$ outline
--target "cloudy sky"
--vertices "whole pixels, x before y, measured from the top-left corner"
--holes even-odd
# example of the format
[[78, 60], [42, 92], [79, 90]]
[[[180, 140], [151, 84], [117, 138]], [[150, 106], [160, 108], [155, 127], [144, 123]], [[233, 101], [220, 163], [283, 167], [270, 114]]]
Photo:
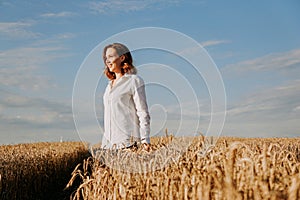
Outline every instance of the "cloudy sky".
[[[149, 27], [161, 27], [185, 34], [203, 46], [216, 65], [223, 79], [226, 93], [227, 102], [226, 119], [222, 135], [248, 137], [294, 137], [300, 135], [300, 2], [296, 0], [284, 1], [278, 0], [241, 2], [232, 0], [222, 2], [213, 0], [195, 1], [168, 0], [164, 1], [151, 0], [131, 1], [120, 0], [102, 1], [29, 1], [14, 0], [10, 1], [0, 0], [0, 144], [6, 144], [26, 142], [69, 140], [80, 140], [73, 121], [72, 102], [72, 91], [77, 72], [85, 59], [98, 44], [115, 34], [136, 28]], [[147, 89], [148, 102], [152, 116], [152, 135], [158, 135], [166, 128], [175, 134], [179, 126], [183, 126], [184, 134], [190, 134], [190, 128], [199, 123], [197, 130], [205, 134], [211, 114], [210, 97], [204, 83], [187, 77], [194, 72], [181, 60], [166, 52], [151, 50], [133, 52], [136, 66], [145, 80], [150, 80], [158, 74], [163, 74], [165, 69], [175, 69], [186, 78], [180, 79], [164, 87], [151, 85]], [[103, 77], [97, 87], [95, 104], [97, 119], [101, 127], [103, 120], [102, 94], [107, 82]], [[185, 91], [192, 88], [196, 95], [182, 94], [187, 97], [178, 101], [177, 96], [181, 91]], [[97, 74], [101, 78], [103, 67], [100, 54], [99, 61], [94, 62], [98, 68]], [[98, 131], [97, 127], [89, 126], [88, 120], [85, 127], [86, 133]], [[195, 100], [198, 104], [201, 116], [199, 116], [193, 108]], [[158, 63], [149, 67], [146, 63]], [[152, 74], [154, 70], [162, 73]], [[177, 75], [170, 75], [174, 79]], [[179, 113], [180, 108], [184, 113]], [[165, 75], [162, 79], [168, 79]]]

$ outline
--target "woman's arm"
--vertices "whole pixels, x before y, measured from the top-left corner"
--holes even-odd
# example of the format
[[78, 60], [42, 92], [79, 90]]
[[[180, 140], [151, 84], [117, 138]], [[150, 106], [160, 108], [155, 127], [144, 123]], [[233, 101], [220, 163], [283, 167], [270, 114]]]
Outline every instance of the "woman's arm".
[[136, 76], [135, 75], [133, 82], [133, 98], [135, 105], [137, 113], [138, 119], [139, 119], [140, 131], [141, 142], [144, 144], [150, 144], [150, 117], [147, 104], [145, 90], [144, 82], [140, 77]]

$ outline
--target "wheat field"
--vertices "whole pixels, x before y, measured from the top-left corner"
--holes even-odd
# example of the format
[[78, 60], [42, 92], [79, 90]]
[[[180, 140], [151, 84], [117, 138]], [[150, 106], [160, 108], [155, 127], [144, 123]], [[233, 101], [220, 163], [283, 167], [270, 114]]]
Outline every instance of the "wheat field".
[[[0, 146], [0, 199], [133, 199], [249, 199], [284, 199], [293, 200], [300, 199], [300, 138], [236, 138], [222, 137], [217, 140], [213, 138], [206, 138], [202, 136], [191, 138], [179, 138], [171, 136], [151, 138], [152, 148], [149, 152], [139, 149], [115, 151], [105, 151], [95, 148], [91, 151], [93, 156], [89, 154], [85, 146], [80, 142], [42, 143]], [[216, 142], [215, 146], [210, 145]]]
[[[175, 147], [183, 143], [180, 139], [175, 143], [176, 138], [172, 136], [152, 139], [153, 150], [149, 152], [139, 149], [116, 151], [112, 152], [113, 157], [107, 157], [108, 152], [101, 152], [87, 159], [72, 172], [73, 176], [68, 185], [71, 186], [73, 181], [80, 179], [81, 184], [70, 198], [75, 199], [87, 199], [91, 200], [102, 199], [191, 199], [200, 199], [204, 200], [213, 199], [219, 200], [252, 199], [284, 199], [293, 200], [300, 199], [300, 138], [243, 138], [219, 138], [215, 146], [209, 146], [208, 140], [202, 136], [193, 138], [188, 148], [181, 152]], [[168, 150], [162, 153], [154, 153], [163, 148]], [[181, 153], [180, 158], [176, 159], [177, 153]], [[165, 163], [159, 166], [158, 163]]]
[[43, 142], [39, 143], [24, 144], [10, 145], [6, 145], [0, 146], [0, 200], [14, 200], [18, 199], [22, 200], [51, 199], [61, 199], [70, 196], [71, 191], [63, 191], [66, 185], [71, 177], [71, 173], [78, 163], [80, 163], [89, 156], [89, 152], [82, 142]]

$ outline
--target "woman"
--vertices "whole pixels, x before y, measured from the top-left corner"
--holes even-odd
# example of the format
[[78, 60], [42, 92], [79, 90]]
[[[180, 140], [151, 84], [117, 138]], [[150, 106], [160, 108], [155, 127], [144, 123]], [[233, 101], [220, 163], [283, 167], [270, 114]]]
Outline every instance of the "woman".
[[136, 74], [136, 68], [132, 65], [133, 60], [130, 52], [125, 45], [118, 43], [114, 43], [105, 47], [103, 51], [103, 59], [105, 66], [105, 74], [108, 78], [110, 80], [103, 96], [104, 104], [104, 136], [102, 140], [102, 148], [110, 149], [111, 148], [119, 149], [124, 148], [130, 148], [142, 142], [144, 149], [149, 150], [150, 146], [150, 118], [147, 105], [144, 84], [143, 80], [138, 76]]

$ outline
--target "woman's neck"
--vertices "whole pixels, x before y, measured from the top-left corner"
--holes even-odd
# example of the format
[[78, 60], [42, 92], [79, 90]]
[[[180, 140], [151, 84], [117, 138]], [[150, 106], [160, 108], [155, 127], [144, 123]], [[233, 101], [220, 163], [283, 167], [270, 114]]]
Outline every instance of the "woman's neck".
[[112, 84], [111, 87], [113, 87], [114, 86], [116, 81], [122, 77], [124, 75], [121, 73], [115, 73], [116, 78], [112, 80]]
[[123, 76], [123, 74], [121, 73], [115, 73], [116, 79], [114, 80], [117, 80]]

